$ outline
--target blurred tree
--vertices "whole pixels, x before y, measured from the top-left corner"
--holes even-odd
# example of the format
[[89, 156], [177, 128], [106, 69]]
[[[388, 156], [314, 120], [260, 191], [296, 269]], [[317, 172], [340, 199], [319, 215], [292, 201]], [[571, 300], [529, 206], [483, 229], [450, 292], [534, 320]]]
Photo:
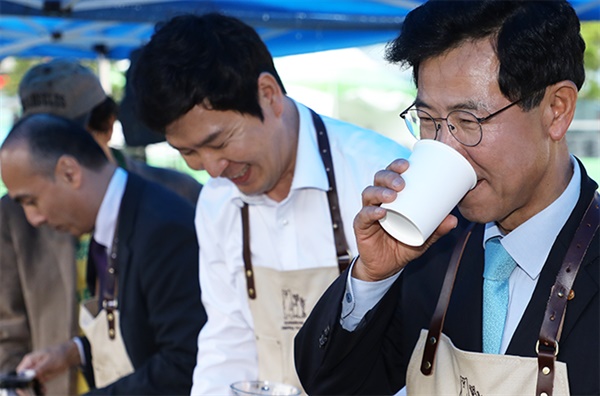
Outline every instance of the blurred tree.
[[[43, 58], [5, 58], [0, 63], [0, 74], [4, 76], [5, 83], [1, 91], [7, 96], [18, 96], [18, 86], [24, 74], [34, 65], [46, 60]], [[111, 62], [111, 80], [112, 92], [111, 96], [118, 101], [122, 99], [124, 91], [124, 77], [122, 72], [118, 71], [114, 62]], [[98, 74], [98, 65], [96, 61], [92, 60], [81, 60], [81, 63]]]
[[600, 100], [600, 22], [584, 22], [582, 25], [582, 36], [586, 44], [586, 50], [584, 56], [584, 61], [586, 72], [586, 81], [580, 93], [580, 98], [585, 99], [596, 100]]

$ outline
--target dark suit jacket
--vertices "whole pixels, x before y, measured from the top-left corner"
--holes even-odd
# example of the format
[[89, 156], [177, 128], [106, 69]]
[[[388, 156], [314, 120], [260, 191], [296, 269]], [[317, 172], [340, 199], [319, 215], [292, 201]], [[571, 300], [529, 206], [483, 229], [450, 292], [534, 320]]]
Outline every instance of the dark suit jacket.
[[[339, 323], [342, 296], [344, 292], [347, 273], [342, 274], [323, 296], [296, 337], [295, 342], [296, 367], [303, 386], [309, 394], [367, 394], [372, 395], [393, 394], [404, 386], [407, 366], [421, 329], [429, 327], [453, 247], [468, 223], [462, 220], [454, 231], [441, 239], [420, 258], [409, 264], [385, 296], [365, 317], [354, 332], [345, 331]], [[567, 363], [571, 395], [600, 395], [600, 372], [599, 237], [596, 231], [573, 286], [575, 296], [568, 304], [557, 360]], [[482, 352], [483, 225], [476, 225], [461, 261], [443, 330], [459, 349], [476, 352]], [[575, 231], [597, 187], [582, 168], [582, 187], [579, 201], [557, 238], [542, 271], [532, 297], [509, 345], [507, 354], [532, 357], [536, 356], [535, 348], [549, 293]]]
[[124, 343], [135, 372], [102, 389], [92, 390], [92, 394], [159, 395], [189, 394], [192, 382], [192, 374], [196, 361], [198, 332], [206, 321], [206, 314], [201, 303], [198, 275], [198, 245], [194, 225], [194, 209], [190, 203], [163, 187], [130, 173], [121, 205], [118, 226], [117, 268], [118, 276], [118, 300], [121, 320], [120, 325]]

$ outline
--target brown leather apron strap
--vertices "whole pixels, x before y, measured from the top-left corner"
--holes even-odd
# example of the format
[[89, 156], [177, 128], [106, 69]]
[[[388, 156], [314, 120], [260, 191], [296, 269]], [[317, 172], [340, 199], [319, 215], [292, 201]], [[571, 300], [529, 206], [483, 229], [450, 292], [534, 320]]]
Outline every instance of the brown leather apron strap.
[[551, 293], [547, 305], [536, 349], [538, 354], [538, 374], [536, 395], [542, 395], [551, 396], [553, 392], [554, 376], [554, 363], [559, 351], [558, 343], [569, 297], [572, 292], [572, 287], [581, 264], [599, 224], [600, 210], [600, 201], [597, 191], [586, 211], [580, 224], [575, 233], [555, 282], [551, 289]]
[[[329, 209], [331, 217], [339, 271], [341, 274], [348, 266], [352, 259], [344, 233], [343, 223], [339, 206], [339, 201], [336, 186], [333, 164], [329, 142], [326, 129], [320, 116], [310, 109], [317, 134], [317, 141], [322, 160], [325, 168], [329, 184], [329, 188], [327, 194]], [[248, 296], [251, 300], [256, 298], [256, 293], [253, 267], [251, 259], [250, 244], [249, 219], [249, 211], [248, 206], [245, 202], [241, 210], [243, 241], [243, 255]]]
[[470, 223], [463, 233], [455, 246], [449, 263], [435, 311], [432, 317], [424, 350], [421, 365], [421, 372], [425, 375], [431, 375], [436, 354], [438, 342], [440, 338], [446, 314], [453, 288], [460, 261], [464, 252], [466, 245], [474, 227], [475, 223]]
[[117, 257], [118, 235], [118, 227], [114, 234], [112, 246], [107, 258], [107, 266], [105, 276], [105, 288], [101, 291], [102, 295], [102, 308], [106, 310], [107, 314], [108, 328], [108, 335], [111, 340], [115, 339], [116, 332], [115, 328], [116, 324], [114, 311], [118, 309], [118, 302], [116, 297], [117, 279]]
[[325, 126], [320, 116], [310, 109], [314, 125], [316, 130], [319, 149], [323, 163], [325, 167], [329, 185], [327, 195], [330, 211], [339, 269], [340, 273], [344, 271], [349, 265], [352, 258], [344, 233], [343, 223], [340, 211], [332, 158], [330, 146]]
[[243, 249], [243, 256], [245, 271], [247, 290], [248, 296], [251, 300], [256, 298], [256, 293], [254, 279], [254, 275], [252, 265], [250, 247], [249, 217], [249, 207], [245, 202], [241, 210], [242, 218]]

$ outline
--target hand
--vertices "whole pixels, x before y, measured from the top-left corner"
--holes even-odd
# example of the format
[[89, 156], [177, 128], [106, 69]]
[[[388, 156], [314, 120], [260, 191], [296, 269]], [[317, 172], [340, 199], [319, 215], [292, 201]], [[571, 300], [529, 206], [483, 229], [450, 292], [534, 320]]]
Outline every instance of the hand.
[[51, 380], [71, 367], [77, 365], [81, 362], [77, 346], [74, 341], [70, 340], [62, 344], [35, 351], [25, 355], [17, 367], [17, 372], [21, 372], [25, 370], [34, 370], [36, 374], [36, 378], [42, 383]]
[[409, 163], [404, 159], [397, 159], [384, 170], [377, 172], [374, 179], [374, 185], [366, 188], [362, 194], [363, 207], [354, 219], [354, 230], [360, 257], [354, 265], [352, 276], [358, 279], [368, 281], [378, 281], [389, 277], [397, 273], [409, 263], [419, 257], [434, 243], [441, 237], [457, 226], [458, 220], [454, 215], [448, 215], [429, 238], [422, 246], [416, 247], [403, 244], [392, 237], [381, 227], [379, 221], [385, 217], [386, 211], [379, 205], [394, 201], [397, 195], [404, 187], [404, 181], [400, 174], [408, 169]]

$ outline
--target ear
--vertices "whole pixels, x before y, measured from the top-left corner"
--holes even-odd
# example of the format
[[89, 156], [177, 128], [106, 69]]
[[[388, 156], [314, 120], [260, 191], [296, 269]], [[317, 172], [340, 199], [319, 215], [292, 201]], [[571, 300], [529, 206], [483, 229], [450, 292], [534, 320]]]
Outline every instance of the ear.
[[63, 183], [71, 186], [72, 188], [77, 189], [81, 186], [82, 180], [82, 172], [83, 170], [80, 163], [73, 157], [69, 155], [62, 155], [58, 160], [55, 169], [55, 179], [57, 183]]
[[562, 81], [548, 87], [546, 93], [543, 103], [545, 103], [545, 109], [544, 116], [546, 119], [548, 127], [548, 132], [551, 138], [556, 141], [563, 139], [574, 117], [575, 110], [578, 93], [576, 85], [570, 81]]
[[275, 77], [271, 74], [267, 72], [260, 73], [258, 80], [258, 93], [259, 103], [262, 109], [270, 108], [273, 113], [278, 117], [283, 113], [284, 105], [284, 95]]

